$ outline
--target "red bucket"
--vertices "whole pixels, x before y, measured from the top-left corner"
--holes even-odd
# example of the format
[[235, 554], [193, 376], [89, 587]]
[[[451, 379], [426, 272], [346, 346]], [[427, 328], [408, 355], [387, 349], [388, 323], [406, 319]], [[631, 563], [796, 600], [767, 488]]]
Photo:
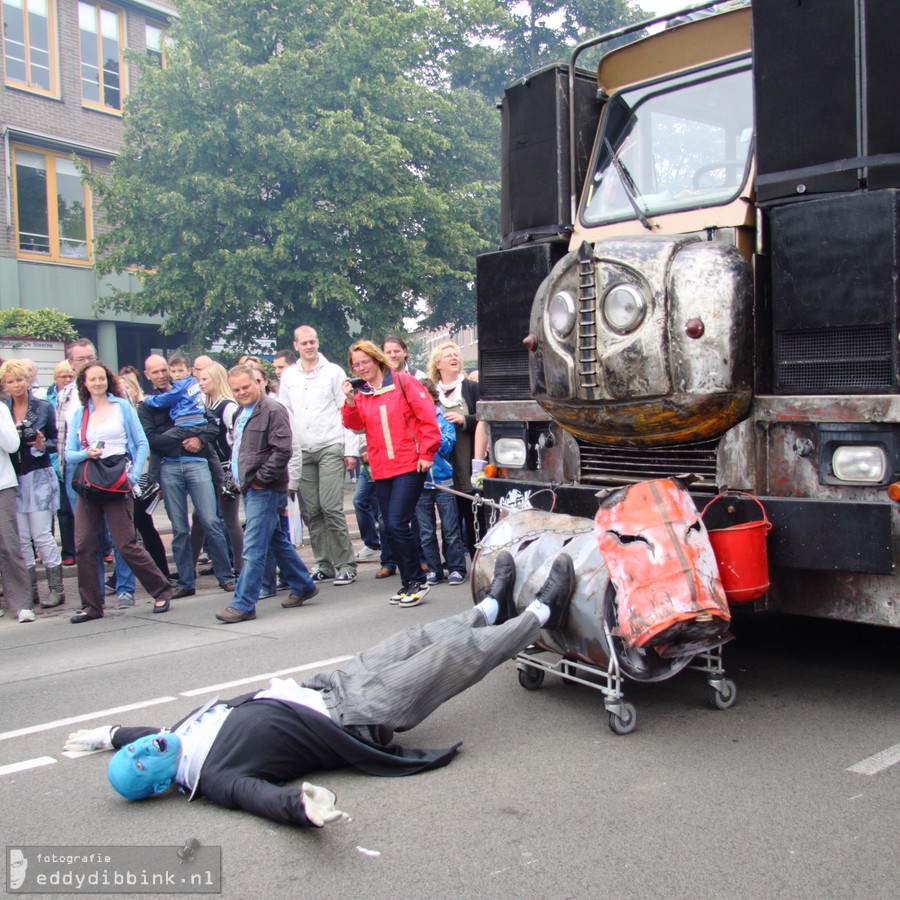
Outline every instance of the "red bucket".
[[[767, 535], [772, 526], [760, 501], [751, 495], [739, 491], [718, 495], [705, 506], [701, 514], [708, 531], [726, 596], [731, 603], [743, 603], [758, 599], [766, 593], [770, 585], [766, 541]], [[707, 515], [712, 507], [730, 496], [742, 496], [750, 498], [758, 505], [762, 518], [718, 527], [710, 527], [712, 523], [708, 519], [714, 519], [716, 524], [720, 521], [734, 521], [738, 516], [738, 509], [733, 505], [715, 511], [716, 516]]]

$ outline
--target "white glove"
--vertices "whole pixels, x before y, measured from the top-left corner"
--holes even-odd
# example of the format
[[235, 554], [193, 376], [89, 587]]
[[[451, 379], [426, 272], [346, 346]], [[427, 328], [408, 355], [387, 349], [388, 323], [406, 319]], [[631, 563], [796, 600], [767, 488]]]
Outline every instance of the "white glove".
[[63, 749], [67, 751], [86, 751], [113, 750], [112, 736], [113, 726], [101, 726], [93, 729], [82, 729], [72, 733], [68, 736]]
[[329, 790], [323, 787], [304, 782], [301, 789], [301, 797], [307, 817], [313, 826], [320, 828], [327, 824], [351, 821], [350, 815], [335, 808], [336, 796]]

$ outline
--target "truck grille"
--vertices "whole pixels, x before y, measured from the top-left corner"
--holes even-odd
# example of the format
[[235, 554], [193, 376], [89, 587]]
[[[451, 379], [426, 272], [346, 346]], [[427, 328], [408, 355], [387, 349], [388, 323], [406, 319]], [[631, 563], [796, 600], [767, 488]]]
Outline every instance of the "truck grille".
[[531, 393], [529, 371], [529, 353], [523, 346], [511, 349], [485, 349], [481, 351], [479, 361], [480, 399], [501, 400], [531, 400]]
[[776, 390], [783, 392], [868, 392], [890, 390], [894, 387], [891, 345], [892, 332], [889, 324], [781, 331], [776, 333]]
[[690, 472], [700, 479], [692, 485], [692, 490], [716, 490], [716, 455], [719, 439], [667, 447], [640, 449], [600, 445], [577, 439], [581, 457], [581, 481], [600, 485], [618, 485], [669, 477]]

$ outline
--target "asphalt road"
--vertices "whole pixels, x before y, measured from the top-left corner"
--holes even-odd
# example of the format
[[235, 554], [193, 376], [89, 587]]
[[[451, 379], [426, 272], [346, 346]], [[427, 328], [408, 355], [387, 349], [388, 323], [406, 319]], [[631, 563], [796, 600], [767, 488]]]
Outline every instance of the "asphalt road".
[[627, 698], [638, 710], [637, 728], [630, 736], [613, 736], [598, 692], [548, 676], [540, 691], [524, 691], [510, 661], [401, 739], [407, 746], [442, 747], [463, 739], [464, 749], [448, 768], [406, 779], [380, 779], [349, 771], [321, 773], [310, 779], [333, 788], [353, 822], [316, 831], [290, 828], [171, 793], [139, 804], [121, 800], [105, 782], [106, 753], [66, 759], [60, 751], [67, 732], [108, 722], [169, 725], [213, 692], [227, 698], [264, 684], [266, 674], [347, 656], [410, 622], [454, 613], [471, 603], [468, 587], [439, 586], [418, 609], [401, 610], [386, 603], [390, 582], [374, 581], [374, 566], [362, 566], [359, 582], [347, 587], [324, 586], [320, 597], [302, 609], [282, 610], [275, 599], [262, 602], [257, 621], [225, 627], [212, 618], [228, 598], [214, 585], [174, 605], [167, 615], [152, 615], [145, 599], [134, 610], [75, 628], [60, 611], [27, 625], [0, 619], [0, 796], [4, 845], [182, 845], [187, 839], [222, 848], [223, 896], [230, 898], [490, 898], [494, 897], [897, 898], [900, 887], [900, 632], [790, 619], [753, 618], [736, 622], [737, 640], [725, 651], [725, 666], [740, 692], [735, 707], [721, 712], [709, 707], [704, 676], [690, 670], [656, 685], [627, 684]]

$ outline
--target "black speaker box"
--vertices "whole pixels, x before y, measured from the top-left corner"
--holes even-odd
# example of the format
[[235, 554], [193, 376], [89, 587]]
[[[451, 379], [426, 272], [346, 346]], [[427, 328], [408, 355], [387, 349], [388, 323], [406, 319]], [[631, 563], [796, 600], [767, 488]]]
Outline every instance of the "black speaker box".
[[770, 213], [771, 295], [776, 393], [880, 393], [897, 391], [900, 368], [898, 357], [898, 268], [900, 264], [900, 191], [894, 189], [837, 195], [773, 208]]
[[531, 395], [529, 376], [529, 352], [521, 343], [529, 332], [531, 311], [537, 289], [556, 263], [567, 251], [563, 243], [542, 242], [480, 255], [477, 260], [476, 289], [479, 330], [479, 374], [481, 399], [529, 399]]
[[900, 166], [900, 104], [896, 104], [895, 89], [900, 80], [900, 55], [895, 47], [900, 27], [900, 4], [891, 0], [753, 0], [753, 45], [758, 169], [756, 194], [761, 201], [793, 196], [898, 185]]
[[[505, 247], [524, 239], [559, 234], [572, 224], [570, 199], [568, 66], [551, 66], [525, 77], [506, 89], [502, 109], [501, 230]], [[576, 129], [576, 185], [579, 192], [582, 186], [599, 118], [596, 77], [589, 73], [577, 71], [575, 79]]]

